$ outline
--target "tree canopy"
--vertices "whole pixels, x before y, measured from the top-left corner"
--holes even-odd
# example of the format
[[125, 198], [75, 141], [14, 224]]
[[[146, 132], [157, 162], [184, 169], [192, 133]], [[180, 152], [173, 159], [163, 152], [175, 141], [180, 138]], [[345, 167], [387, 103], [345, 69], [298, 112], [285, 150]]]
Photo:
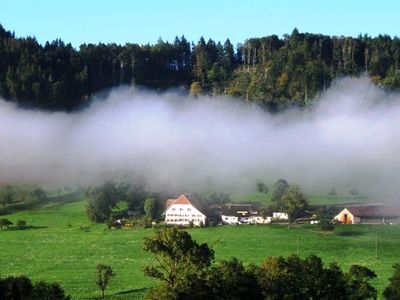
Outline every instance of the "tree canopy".
[[282, 196], [281, 201], [281, 207], [283, 211], [287, 213], [288, 217], [288, 221], [289, 226], [297, 218], [301, 217], [304, 213], [307, 207], [308, 207], [308, 203], [307, 199], [300, 189], [297, 185], [289, 185]]
[[198, 276], [201, 271], [210, 266], [214, 258], [214, 251], [209, 248], [207, 244], [198, 244], [187, 232], [174, 227], [166, 227], [156, 231], [155, 235], [144, 238], [144, 249], [153, 254], [156, 258], [157, 264], [145, 267], [145, 275], [161, 280], [163, 284], [157, 289], [153, 290], [154, 299], [165, 299], [160, 297], [166, 297], [167, 300], [169, 295], [186, 291], [191, 280], [200, 278]]
[[219, 95], [226, 94], [256, 103], [271, 111], [279, 111], [293, 106], [302, 108], [310, 105], [312, 99], [327, 88], [336, 77], [367, 74], [375, 83], [391, 89], [400, 89], [400, 38], [381, 35], [373, 38], [366, 35], [355, 37], [335, 36], [307, 33], [300, 33], [297, 29], [281, 38], [276, 35], [248, 39], [234, 47], [228, 39], [223, 43], [201, 37], [197, 43], [190, 43], [184, 36], [178, 37], [172, 42], [166, 42], [160, 39], [155, 45], [139, 45], [131, 42], [124, 45], [110, 44], [82, 44], [78, 50], [58, 39], [41, 46], [34, 37], [18, 38], [0, 25], [0, 97], [22, 106], [53, 110], [73, 110], [85, 106], [93, 93], [123, 84], [143, 86], [158, 90], [164, 90], [175, 87], [183, 87], [194, 95], [205, 94]]
[[392, 267], [394, 268], [394, 272], [392, 276], [389, 280], [389, 284], [385, 289], [383, 293], [383, 295], [387, 300], [391, 300], [400, 299], [400, 264], [396, 264]]
[[68, 300], [71, 298], [66, 295], [63, 289], [56, 283], [49, 283], [42, 281], [32, 283], [28, 277], [24, 276], [20, 276], [16, 277], [10, 276], [11, 277], [0, 278], [0, 299], [9, 300], [17, 299], [32, 300]]
[[195, 242], [188, 233], [175, 227], [168, 227], [156, 231], [155, 235], [145, 238], [145, 250], [149, 251], [156, 256], [156, 265], [145, 268], [145, 274], [158, 279], [162, 282], [147, 294], [147, 299], [209, 299], [214, 300], [229, 299], [233, 300], [250, 299], [265, 299], [269, 300], [292, 299], [337, 299], [341, 300], [376, 299], [377, 291], [369, 282], [377, 276], [373, 271], [365, 267], [357, 265], [352, 265], [347, 273], [343, 272], [336, 263], [332, 263], [327, 268], [319, 257], [312, 255], [303, 259], [295, 255], [287, 257], [268, 257], [259, 266], [252, 264], [246, 266], [238, 259], [234, 257], [228, 260], [223, 260], [213, 263], [214, 252], [205, 244], [200, 245]]
[[272, 197], [272, 202], [274, 202], [278, 207], [282, 205], [281, 202], [282, 197], [286, 191], [289, 186], [288, 182], [287, 181], [283, 179], [279, 179], [274, 185], [273, 187], [274, 189]]
[[108, 181], [100, 186], [93, 187], [88, 189], [86, 193], [87, 198], [86, 211], [89, 218], [92, 222], [96, 222], [101, 223], [105, 221], [111, 217], [112, 208], [115, 208], [119, 199], [118, 198], [117, 190], [115, 184], [112, 182]]
[[107, 287], [111, 279], [115, 274], [112, 269], [109, 265], [99, 264], [97, 264], [96, 269], [97, 271], [96, 284], [99, 289], [101, 293], [101, 298], [104, 299], [105, 295], [105, 290]]

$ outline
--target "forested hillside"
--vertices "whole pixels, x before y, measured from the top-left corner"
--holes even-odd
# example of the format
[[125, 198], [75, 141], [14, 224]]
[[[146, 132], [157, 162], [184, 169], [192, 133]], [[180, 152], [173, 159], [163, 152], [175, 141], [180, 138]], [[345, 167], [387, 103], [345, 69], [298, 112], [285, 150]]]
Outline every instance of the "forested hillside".
[[395, 90], [400, 87], [400, 38], [383, 35], [373, 38], [368, 36], [348, 37], [333, 37], [319, 34], [299, 33], [295, 28], [291, 35], [286, 35], [281, 38], [275, 35], [258, 38], [252, 38], [234, 47], [228, 38], [223, 44], [212, 40], [205, 41], [203, 37], [195, 44], [189, 42], [183, 37], [177, 37], [173, 43], [160, 40], [154, 45], [127, 44], [123, 46], [115, 44], [83, 44], [77, 49], [59, 40], [40, 45], [33, 37], [16, 38], [13, 32], [5, 30], [0, 24], [0, 97], [26, 107], [32, 107], [51, 110], [71, 110], [76, 109], [87, 103], [94, 92], [123, 84], [138, 85], [160, 90], [176, 87], [183, 87], [192, 94], [226, 94], [257, 103], [271, 111], [279, 111], [292, 106], [307, 107], [315, 96], [329, 86], [335, 78], [343, 76], [368, 74], [375, 83]]

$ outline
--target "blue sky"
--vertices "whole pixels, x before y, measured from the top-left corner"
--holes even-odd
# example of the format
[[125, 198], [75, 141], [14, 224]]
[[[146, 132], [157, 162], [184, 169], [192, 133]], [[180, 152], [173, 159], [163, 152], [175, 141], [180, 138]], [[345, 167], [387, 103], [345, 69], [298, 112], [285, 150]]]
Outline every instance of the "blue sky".
[[281, 35], [291, 32], [295, 26], [302, 32], [309, 32], [333, 35], [347, 35], [356, 36], [361, 33], [373, 36], [380, 34], [400, 35], [400, 1], [390, 0], [373, 1], [369, 0], [305, 0], [301, 1], [291, 0], [270, 1], [266, 0], [194, 0], [147, 0], [143, 1], [130, 0], [66, 0], [62, 1], [48, 0], [1, 0], [0, 5], [0, 22], [6, 29], [15, 31], [16, 36], [35, 36], [40, 43], [58, 38], [71, 43], [76, 47], [83, 43], [114, 42], [121, 44], [128, 42], [155, 44], [160, 36], [164, 40], [172, 41], [176, 35], [185, 35], [188, 40], [197, 41], [200, 36], [222, 41], [229, 37], [233, 43], [242, 42], [247, 38], [276, 34]]

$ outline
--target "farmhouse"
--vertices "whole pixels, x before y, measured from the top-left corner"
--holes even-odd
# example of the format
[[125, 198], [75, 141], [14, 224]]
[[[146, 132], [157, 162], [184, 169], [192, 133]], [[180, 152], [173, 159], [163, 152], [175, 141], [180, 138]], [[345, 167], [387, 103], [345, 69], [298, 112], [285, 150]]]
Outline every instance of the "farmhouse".
[[202, 224], [206, 224], [207, 216], [206, 217], [207, 209], [202, 204], [191, 197], [187, 194], [181, 194], [178, 198], [174, 199], [168, 199], [166, 202], [166, 209], [164, 213], [165, 217], [165, 222], [168, 224], [187, 226], [192, 223], [195, 226], [201, 226]]
[[278, 220], [288, 220], [288, 218], [289, 218], [287, 213], [281, 212], [273, 212], [272, 218]]
[[334, 217], [334, 220], [346, 224], [390, 224], [400, 224], [400, 207], [392, 206], [365, 205], [364, 206], [360, 205], [358, 206], [349, 206], [344, 208], [339, 214]]
[[227, 204], [221, 208], [221, 219], [223, 224], [251, 224], [249, 223], [256, 224], [268, 223], [272, 220], [270, 217], [265, 218], [258, 213], [258, 209], [252, 205], [248, 204]]

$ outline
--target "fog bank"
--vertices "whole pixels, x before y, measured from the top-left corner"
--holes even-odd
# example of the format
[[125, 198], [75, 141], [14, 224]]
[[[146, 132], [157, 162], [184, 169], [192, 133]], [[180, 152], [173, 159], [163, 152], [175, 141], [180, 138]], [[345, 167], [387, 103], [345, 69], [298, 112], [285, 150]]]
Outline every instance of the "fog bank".
[[150, 187], [157, 189], [168, 188], [177, 191], [209, 190], [225, 192], [255, 191], [255, 182], [260, 178], [270, 184], [282, 177], [291, 182], [296, 182], [309, 193], [326, 193], [333, 187], [346, 192], [354, 187], [364, 194], [385, 196], [393, 199], [399, 196], [400, 152], [400, 94], [385, 92], [365, 79], [345, 79], [337, 82], [325, 92], [311, 109], [306, 111], [291, 111], [277, 115], [271, 115], [252, 105], [245, 105], [234, 99], [205, 97], [194, 99], [171, 93], [160, 94], [141, 91], [132, 94], [130, 88], [122, 88], [112, 91], [106, 99], [94, 101], [88, 109], [75, 113], [51, 113], [21, 109], [0, 99], [0, 183], [12, 183], [17, 182], [90, 183], [108, 176], [132, 172], [143, 177]]

